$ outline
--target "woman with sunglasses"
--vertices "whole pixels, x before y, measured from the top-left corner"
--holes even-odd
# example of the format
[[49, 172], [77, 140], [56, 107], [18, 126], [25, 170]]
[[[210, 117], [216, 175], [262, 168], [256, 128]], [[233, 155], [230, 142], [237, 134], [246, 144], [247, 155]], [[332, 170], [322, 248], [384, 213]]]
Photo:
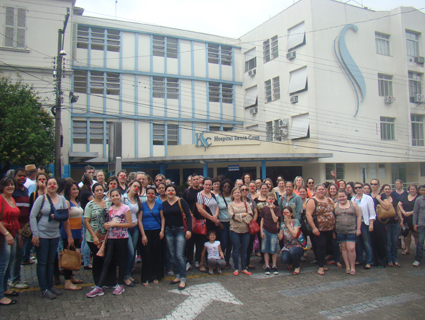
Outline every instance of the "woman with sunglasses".
[[[43, 298], [54, 299], [63, 293], [53, 288], [53, 275], [54, 263], [60, 236], [60, 222], [51, 218], [51, 202], [56, 209], [69, 209], [66, 199], [57, 193], [58, 185], [56, 178], [50, 178], [46, 181], [47, 187], [47, 194], [38, 197], [33, 206], [30, 215], [30, 224], [33, 237], [32, 242], [35, 248], [37, 257], [37, 276], [41, 292]], [[73, 247], [74, 243], [70, 228], [69, 220], [65, 225], [67, 236], [68, 245]]]
[[[176, 196], [176, 189], [175, 185], [168, 185], [165, 191], [168, 197], [167, 201], [163, 202], [163, 214], [165, 222], [165, 234], [169, 248], [172, 260], [175, 275], [175, 279], [170, 284], [179, 284], [178, 289], [183, 291], [186, 287], [186, 263], [184, 253], [187, 239], [188, 241], [192, 234], [192, 221], [189, 206], [185, 200]], [[184, 228], [183, 214], [186, 219], [187, 229], [185, 232]]]
[[219, 210], [219, 219], [224, 228], [219, 230], [219, 234], [221, 245], [221, 247], [225, 253], [226, 268], [230, 268], [230, 264], [231, 248], [232, 245], [230, 237], [230, 218], [228, 212], [228, 206], [231, 202], [231, 192], [233, 185], [231, 180], [227, 179], [221, 182], [220, 189], [220, 194], [216, 195], [216, 199]]
[[138, 216], [138, 226], [141, 234], [142, 250], [142, 272], [141, 281], [144, 286], [148, 286], [149, 282], [156, 284], [163, 278], [164, 274], [162, 247], [161, 240], [164, 238], [165, 222], [163, 214], [163, 205], [161, 201], [156, 201], [156, 188], [153, 186], [147, 186], [146, 191], [147, 197], [147, 201], [142, 204], [142, 209]]
[[124, 284], [131, 287], [135, 287], [135, 280], [131, 276], [131, 272], [134, 268], [135, 260], [135, 254], [139, 239], [138, 216], [141, 210], [142, 204], [139, 195], [142, 185], [138, 180], [135, 180], [130, 183], [128, 191], [122, 198], [124, 204], [128, 206], [130, 209], [132, 221], [132, 227], [128, 228], [128, 236], [129, 234], [127, 245], [128, 250], [126, 262], [126, 267], [124, 275]]
[[314, 196], [315, 192], [314, 183], [314, 179], [312, 178], [308, 178], [307, 181], [307, 186], [306, 186], [311, 196]]
[[157, 174], [155, 177], [155, 185], [158, 186], [160, 182], [161, 183], [165, 183], [166, 182], [166, 178], [165, 176], [161, 174]]
[[118, 185], [118, 179], [116, 176], [112, 176], [108, 178], [107, 183], [108, 190], [104, 193], [104, 200], [109, 200], [111, 199], [110, 194], [112, 190], [117, 189]]

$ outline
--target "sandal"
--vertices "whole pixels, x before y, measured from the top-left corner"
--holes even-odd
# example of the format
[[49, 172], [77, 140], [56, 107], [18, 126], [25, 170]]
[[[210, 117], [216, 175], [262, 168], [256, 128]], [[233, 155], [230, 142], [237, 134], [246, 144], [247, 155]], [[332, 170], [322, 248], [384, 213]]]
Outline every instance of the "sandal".
[[368, 270], [371, 269], [371, 265], [370, 264], [366, 264], [364, 267], [364, 269]]
[[82, 290], [82, 287], [76, 286], [72, 286], [74, 287], [68, 287], [70, 288], [64, 287], [65, 290], [76, 291]]
[[400, 263], [396, 262], [394, 262], [394, 265], [398, 267], [401, 267]]
[[178, 290], [184, 290], [186, 287], [186, 282], [181, 282], [183, 283], [180, 283], [179, 287], [178, 285]]
[[389, 267], [393, 267], [395, 265], [391, 262], [387, 264]]
[[160, 282], [156, 279], [154, 279], [153, 282], [154, 284], [158, 284]]
[[346, 274], [350, 274], [351, 270], [350, 269], [346, 269], [345, 272]]
[[[176, 279], [172, 281], [169, 283], [172, 285], [180, 283], [180, 279]], [[147, 282], [143, 283], [144, 284]]]
[[[149, 281], [147, 281], [141, 284], [146, 287], [149, 285]], [[176, 284], [181, 282], [179, 281], [175, 282], [171, 281], [173, 282], [170, 282], [170, 284]]]
[[237, 270], [236, 269], [233, 273], [234, 276], [238, 276], [239, 275], [239, 271]]
[[336, 261], [332, 260], [329, 261], [325, 264], [329, 265], [336, 264]]
[[407, 251], [403, 251], [402, 254], [403, 255], [407, 255], [411, 253]]
[[71, 280], [72, 284], [80, 284], [84, 283], [84, 281], [79, 279], [76, 279], [72, 277]]
[[337, 267], [342, 268], [342, 264], [339, 262], [337, 262], [336, 265]]
[[4, 304], [6, 303], [0, 303], [1, 306], [6, 306], [13, 305], [17, 303], [17, 300], [13, 299], [11, 299], [10, 303]]
[[350, 275], [356, 275], [356, 271], [355, 270], [351, 270], [353, 271], [350, 271]]
[[298, 275], [300, 272], [300, 266], [299, 268], [295, 268], [293, 272], [292, 271], [292, 275]]
[[10, 292], [12, 293], [4, 293], [4, 296], [9, 297], [15, 297], [19, 296], [19, 293], [15, 291]]
[[318, 270], [318, 274], [320, 275], [324, 275], [325, 274], [323, 269], [322, 271], [320, 270]]

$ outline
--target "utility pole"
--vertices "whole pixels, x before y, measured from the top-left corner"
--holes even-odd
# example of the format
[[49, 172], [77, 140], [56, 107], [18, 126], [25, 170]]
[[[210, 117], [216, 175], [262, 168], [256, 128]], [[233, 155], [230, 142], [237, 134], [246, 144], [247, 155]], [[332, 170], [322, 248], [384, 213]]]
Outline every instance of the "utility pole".
[[56, 87], [55, 127], [55, 172], [54, 176], [57, 178], [62, 178], [61, 167], [61, 113], [62, 93], [63, 93], [61, 89], [62, 69], [63, 58], [67, 53], [63, 50], [65, 33], [70, 13], [69, 8], [67, 8], [67, 14], [65, 18], [63, 29], [58, 29], [58, 52], [56, 68], [56, 78], [57, 82]]

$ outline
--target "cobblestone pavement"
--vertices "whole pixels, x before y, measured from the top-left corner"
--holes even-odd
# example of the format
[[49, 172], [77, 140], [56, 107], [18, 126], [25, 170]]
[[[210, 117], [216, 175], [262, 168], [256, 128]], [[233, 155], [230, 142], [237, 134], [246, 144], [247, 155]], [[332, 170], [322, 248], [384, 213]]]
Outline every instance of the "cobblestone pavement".
[[[13, 306], [0, 306], [0, 319], [127, 319], [256, 319], [260, 318], [327, 319], [424, 319], [425, 309], [425, 266], [415, 268], [411, 266], [414, 256], [413, 246], [410, 254], [404, 257], [399, 249], [398, 255], [401, 267], [365, 270], [361, 266], [357, 268], [357, 275], [353, 276], [345, 274], [344, 269], [331, 264], [324, 276], [317, 275], [316, 266], [309, 263], [312, 259], [312, 251], [308, 250], [309, 256], [306, 262], [302, 262], [300, 275], [294, 276], [280, 263], [278, 276], [265, 276], [257, 256], [251, 260], [256, 267], [252, 276], [243, 275], [233, 276], [230, 269], [225, 270], [222, 275], [210, 275], [194, 270], [188, 271], [187, 290], [181, 291], [168, 283], [174, 278], [168, 277], [156, 285], [150, 284], [147, 288], [139, 284], [134, 288], [126, 287], [126, 291], [120, 296], [112, 296], [112, 289], [106, 289], [106, 295], [92, 299], [85, 298], [85, 293], [89, 291], [92, 284], [91, 272], [83, 269], [75, 274], [86, 282], [82, 291], [65, 291], [63, 295], [52, 301], [41, 298], [37, 281], [35, 265], [22, 267], [23, 280], [29, 281], [30, 289], [20, 291], [17, 304]], [[140, 278], [141, 265], [137, 263], [134, 275], [136, 279]], [[63, 288], [63, 277], [62, 284], [56, 288]]]

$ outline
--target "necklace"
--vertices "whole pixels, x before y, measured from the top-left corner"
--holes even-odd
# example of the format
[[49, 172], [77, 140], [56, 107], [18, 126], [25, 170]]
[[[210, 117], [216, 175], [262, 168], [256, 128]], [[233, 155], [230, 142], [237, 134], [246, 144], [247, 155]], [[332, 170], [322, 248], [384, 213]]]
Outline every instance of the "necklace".
[[7, 201], [10, 206], [14, 207], [15, 204], [14, 203], [11, 197], [6, 197], [3, 195], [2, 195], [5, 200]]

